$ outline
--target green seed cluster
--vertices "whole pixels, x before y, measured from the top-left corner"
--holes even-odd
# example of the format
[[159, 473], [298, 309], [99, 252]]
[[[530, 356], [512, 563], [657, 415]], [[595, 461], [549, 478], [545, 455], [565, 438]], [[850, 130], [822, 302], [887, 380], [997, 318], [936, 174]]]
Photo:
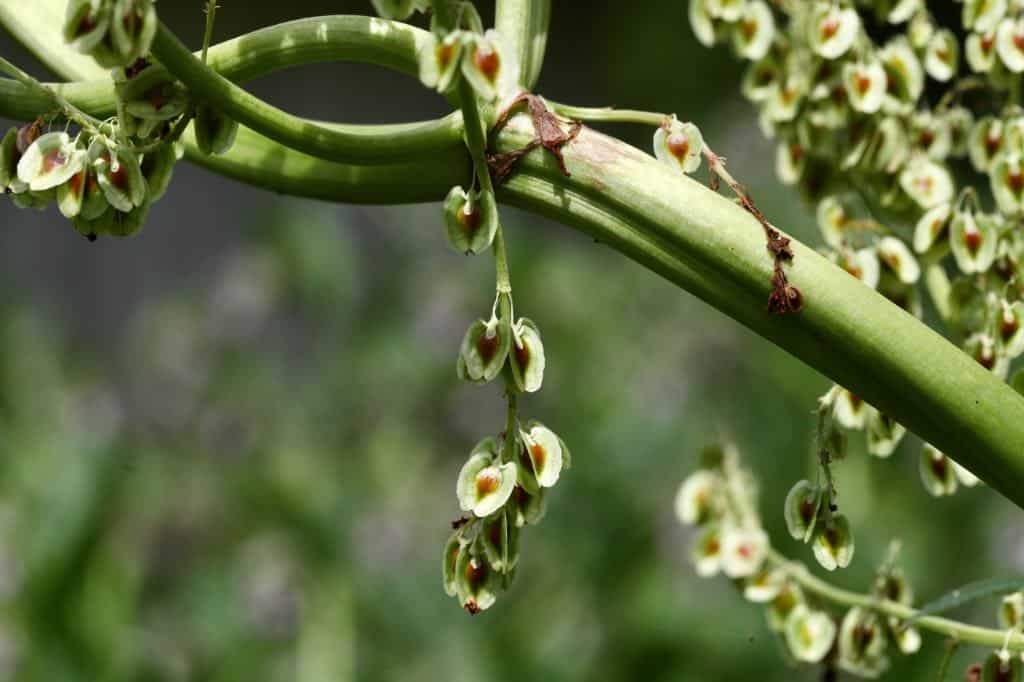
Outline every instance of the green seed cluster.
[[[899, 621], [863, 608], [851, 608], [838, 622], [822, 603], [804, 591], [773, 552], [756, 510], [758, 493], [752, 473], [741, 466], [735, 447], [709, 448], [701, 455], [702, 467], [683, 482], [676, 497], [676, 515], [682, 523], [700, 528], [690, 555], [699, 575], [709, 577], [721, 573], [734, 581], [748, 601], [765, 605], [768, 625], [798, 662], [821, 664], [866, 677], [876, 677], [889, 667], [887, 652], [892, 645], [905, 654], [917, 652], [922, 639], [914, 627], [903, 627]], [[821, 508], [825, 496], [821, 490], [803, 481], [787, 499], [787, 526], [796, 539], [815, 538], [815, 554], [827, 569], [848, 563], [853, 554], [853, 539], [840, 522], [827, 526]], [[912, 591], [891, 556], [877, 571], [873, 592], [876, 597], [909, 606], [913, 601]]]
[[153, 0], [69, 0], [64, 27], [65, 41], [79, 52], [92, 56], [101, 67], [108, 68], [125, 67], [148, 54], [158, 26], [156, 11]]

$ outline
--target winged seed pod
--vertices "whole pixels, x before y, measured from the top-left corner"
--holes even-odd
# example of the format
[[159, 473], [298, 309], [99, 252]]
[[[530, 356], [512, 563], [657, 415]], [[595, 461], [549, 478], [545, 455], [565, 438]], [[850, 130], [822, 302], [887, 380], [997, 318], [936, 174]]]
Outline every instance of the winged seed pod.
[[995, 29], [1007, 11], [1007, 0], [965, 0], [962, 12], [962, 21], [964, 28], [977, 32], [986, 32]]
[[477, 516], [482, 518], [490, 515], [502, 507], [508, 500], [516, 484], [517, 468], [514, 462], [500, 463], [497, 442], [492, 438], [487, 438], [476, 445], [460, 472], [457, 485], [457, 495], [462, 511], [471, 511]]
[[928, 493], [936, 497], [951, 495], [956, 491], [958, 480], [951, 460], [942, 453], [929, 444], [925, 444], [922, 450], [919, 469], [923, 485]]
[[874, 114], [880, 110], [884, 101], [887, 87], [887, 74], [879, 61], [873, 59], [869, 61], [844, 64], [843, 75], [844, 86], [851, 106], [857, 111], [868, 114]]
[[78, 148], [76, 143], [65, 132], [53, 132], [41, 136], [31, 144], [18, 161], [17, 176], [30, 190], [38, 192], [54, 188], [66, 182], [84, 167], [86, 160], [86, 151]]
[[786, 576], [784, 570], [763, 568], [745, 580], [744, 585], [744, 598], [754, 603], [770, 603], [778, 597], [786, 583]]
[[717, 574], [721, 569], [721, 536], [718, 524], [709, 524], [703, 527], [702, 531], [696, 539], [691, 550], [691, 558], [694, 564], [696, 573], [701, 577], [710, 577]]
[[466, 551], [469, 542], [463, 537], [461, 530], [456, 530], [449, 538], [444, 548], [442, 560], [442, 568], [443, 582], [445, 593], [452, 598], [457, 595], [457, 567], [461, 557]]
[[444, 204], [446, 231], [449, 246], [457, 252], [465, 254], [478, 254], [490, 247], [497, 231], [499, 219], [494, 196], [490, 192], [472, 190], [468, 193], [459, 186], [455, 186], [447, 195]]
[[1020, 18], [1005, 18], [1000, 22], [996, 32], [996, 42], [995, 49], [1003, 65], [1013, 74], [1024, 72], [1024, 17]]
[[837, 568], [846, 568], [853, 558], [855, 547], [854, 540], [848, 519], [843, 514], [834, 514], [827, 522], [819, 524], [814, 534], [812, 545], [814, 555], [820, 565], [828, 571], [833, 571]]
[[378, 15], [386, 19], [402, 21], [406, 20], [415, 12], [426, 12], [430, 6], [429, 0], [371, 0], [374, 8]]
[[142, 206], [146, 199], [147, 189], [137, 156], [130, 152], [123, 152], [118, 155], [112, 155], [111, 151], [103, 148], [98, 141], [94, 141], [90, 146], [89, 154], [96, 176], [106, 198], [112, 207], [125, 213]]
[[906, 433], [906, 429], [890, 417], [872, 407], [869, 411], [866, 421], [867, 447], [869, 453], [881, 458], [886, 458], [892, 455], [896, 448], [902, 440]]
[[766, 557], [769, 544], [767, 534], [760, 527], [732, 527], [727, 525], [722, 528], [721, 538], [720, 563], [722, 572], [729, 578], [745, 578], [756, 574], [761, 568]]
[[860, 18], [856, 10], [851, 8], [843, 8], [836, 4], [828, 2], [819, 2], [813, 8], [808, 24], [808, 41], [813, 51], [820, 56], [827, 59], [836, 59], [842, 56], [852, 47], [861, 27]]
[[687, 122], [680, 122], [673, 116], [671, 120], [656, 130], [654, 137], [654, 152], [657, 159], [688, 174], [696, 170], [700, 165], [704, 144], [700, 131], [694, 124]]
[[775, 26], [774, 17], [770, 8], [763, 0], [750, 0], [743, 9], [739, 18], [734, 25], [732, 32], [732, 44], [737, 54], [745, 59], [756, 60], [763, 58], [771, 48], [775, 35]]
[[483, 36], [472, 34], [466, 41], [461, 60], [461, 72], [479, 97], [486, 101], [492, 101], [499, 98], [504, 99], [518, 89], [519, 67], [510, 50], [506, 48], [500, 35], [494, 29], [489, 29]]
[[1019, 627], [1024, 624], [1024, 592], [1018, 591], [1003, 597], [998, 610], [998, 621], [1001, 629], [1007, 630]]
[[64, 39], [72, 48], [81, 53], [87, 54], [97, 47], [106, 36], [110, 26], [111, 3], [100, 0], [70, 0], [67, 5], [63, 30]]
[[423, 84], [442, 93], [448, 92], [453, 86], [460, 71], [461, 57], [470, 34], [463, 31], [453, 31], [439, 40], [433, 34], [418, 54], [419, 70], [419, 77]]
[[462, 606], [473, 615], [491, 607], [496, 601], [497, 592], [500, 588], [500, 574], [490, 567], [482, 556], [474, 555], [469, 551], [460, 554], [456, 568], [456, 594]]
[[538, 391], [542, 385], [545, 366], [545, 358], [544, 349], [538, 327], [533, 321], [527, 318], [522, 318], [515, 323], [512, 329], [513, 342], [509, 350], [510, 367], [517, 388], [521, 391], [529, 393]]
[[970, 207], [962, 210], [957, 210], [951, 222], [950, 235], [950, 245], [957, 264], [961, 271], [966, 274], [985, 272], [992, 264], [995, 258], [998, 238], [998, 234], [993, 221], [989, 216], [976, 214]]
[[959, 63], [959, 44], [955, 35], [947, 29], [943, 29], [934, 33], [927, 45], [925, 52], [923, 65], [927, 74], [937, 81], [944, 82], [948, 81], [956, 74]]
[[462, 341], [457, 366], [457, 371], [460, 378], [475, 383], [485, 383], [494, 380], [504, 367], [512, 345], [512, 331], [509, 322], [493, 315], [489, 321], [479, 319], [470, 325]]
[[808, 542], [813, 534], [823, 502], [825, 491], [806, 480], [800, 480], [792, 487], [787, 495], [784, 505], [784, 515], [788, 531], [795, 540]]
[[721, 493], [723, 483], [720, 473], [704, 469], [700, 469], [686, 478], [680, 486], [676, 495], [674, 509], [680, 522], [687, 525], [703, 525], [713, 518], [717, 500], [717, 496]]
[[540, 488], [549, 488], [554, 486], [557, 482], [563, 467], [561, 440], [549, 429], [539, 422], [531, 421], [525, 430], [519, 431], [523, 446], [520, 456], [521, 467], [531, 472]]
[[839, 633], [839, 659], [840, 667], [849, 672], [867, 677], [877, 677], [888, 668], [889, 662], [885, 655], [887, 639], [878, 614], [860, 607], [853, 607], [847, 612], [842, 621]]
[[810, 610], [805, 604], [800, 604], [793, 608], [785, 622], [785, 638], [790, 653], [799, 661], [810, 663], [819, 663], [833, 646], [837, 628], [831, 617], [826, 612]]
[[508, 574], [514, 570], [519, 560], [519, 528], [510, 517], [515, 513], [507, 506], [485, 520], [479, 536], [488, 564], [497, 572]]
[[1022, 675], [1022, 662], [1020, 656], [1012, 656], [1007, 650], [1001, 650], [990, 654], [983, 665], [981, 677], [981, 682], [1020, 682]]

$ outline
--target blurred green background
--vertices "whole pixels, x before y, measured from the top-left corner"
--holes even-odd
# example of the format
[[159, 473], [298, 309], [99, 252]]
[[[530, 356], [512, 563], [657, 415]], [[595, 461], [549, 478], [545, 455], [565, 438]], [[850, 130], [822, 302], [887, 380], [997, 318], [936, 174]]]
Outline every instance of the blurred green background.
[[[526, 533], [518, 581], [491, 611], [471, 619], [440, 588], [440, 553], [457, 509], [453, 484], [471, 445], [503, 427], [503, 405], [498, 387], [473, 388], [455, 380], [455, 356], [466, 325], [492, 305], [492, 260], [459, 258], [445, 247], [439, 207], [342, 207], [272, 196], [183, 164], [141, 236], [88, 244], [55, 211], [37, 213], [0, 207], [0, 680], [63, 681], [628, 680], [815, 680], [821, 671], [787, 667], [758, 607], [746, 604], [727, 579], [699, 580], [686, 560], [692, 535], [673, 519], [672, 497], [703, 444], [732, 439], [763, 482], [762, 513], [778, 548], [800, 559], [811, 556], [785, 534], [780, 507], [790, 484], [809, 472], [813, 400], [829, 386], [824, 378], [700, 302], [616, 254], [558, 225], [506, 209], [517, 310], [539, 322], [549, 357], [543, 392], [524, 401], [524, 414], [550, 424], [571, 446], [576, 464], [554, 491], [546, 520]], [[691, 37], [683, 1], [605, 2], [555, 2], [550, 54], [538, 91], [567, 102], [673, 111], [697, 122], [774, 222], [817, 244], [811, 210], [773, 178], [773, 151], [738, 92], [740, 67], [725, 50], [705, 51]], [[903, 562], [919, 596], [928, 599], [969, 580], [1024, 570], [1024, 534], [1018, 511], [985, 488], [933, 501], [917, 481], [918, 443], [910, 438], [890, 461], [870, 461], [855, 438], [852, 455], [838, 468], [841, 502], [854, 524], [858, 546], [854, 565], [834, 580], [864, 590], [890, 539], [904, 540]], [[274, 75], [251, 85], [255, 92], [297, 114], [357, 122], [410, 120], [443, 113], [443, 102], [407, 79], [365, 66], [325, 65]], [[277, 21], [326, 13], [369, 12], [369, 2], [221, 2], [216, 35], [222, 39]], [[930, 635], [919, 655], [897, 659], [887, 680], [933, 680], [943, 643]], [[161, 16], [192, 46], [201, 41], [201, 1], [160, 2]], [[0, 52], [42, 76], [46, 73], [8, 36], [0, 36]], [[983, 624], [995, 624], [991, 599], [960, 613]], [[650, 130], [611, 127], [610, 131], [648, 149]], [[984, 652], [962, 648], [954, 664], [959, 671]]]

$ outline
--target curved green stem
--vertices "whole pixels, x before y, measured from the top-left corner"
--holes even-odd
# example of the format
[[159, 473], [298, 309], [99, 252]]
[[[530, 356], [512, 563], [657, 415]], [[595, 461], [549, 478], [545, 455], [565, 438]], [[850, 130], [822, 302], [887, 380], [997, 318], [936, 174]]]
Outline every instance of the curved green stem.
[[[791, 561], [772, 548], [769, 555], [769, 561], [779, 567], [806, 591], [835, 604], [850, 607], [860, 607], [902, 620], [913, 618], [917, 614], [916, 610], [903, 604], [878, 598], [873, 595], [854, 592], [836, 587], [812, 574], [802, 563]], [[1024, 635], [1016, 632], [1008, 637], [1006, 631], [980, 627], [937, 616], [921, 616], [914, 621], [915, 626], [949, 637], [959, 642], [979, 645], [997, 649], [1006, 644], [1008, 649], [1017, 652], [1024, 651]]]
[[[461, 140], [461, 127], [456, 117], [450, 117], [409, 127], [400, 131], [375, 126], [325, 125], [292, 115], [255, 97], [205, 65], [182, 44], [165, 25], [161, 24], [154, 39], [152, 50], [154, 56], [197, 97], [227, 114], [241, 124], [294, 149], [329, 160], [364, 164], [385, 163], [418, 155], [428, 155], [450, 147]], [[384, 41], [392, 37], [412, 48], [424, 33], [398, 23], [372, 18], [348, 17], [349, 22], [361, 25], [361, 35]], [[329, 23], [322, 21], [322, 41], [344, 40], [344, 36], [331, 36]]]
[[541, 72], [546, 49], [551, 7], [551, 0], [497, 0], [495, 26], [518, 59], [520, 67], [520, 82], [528, 90], [532, 90], [536, 84]]

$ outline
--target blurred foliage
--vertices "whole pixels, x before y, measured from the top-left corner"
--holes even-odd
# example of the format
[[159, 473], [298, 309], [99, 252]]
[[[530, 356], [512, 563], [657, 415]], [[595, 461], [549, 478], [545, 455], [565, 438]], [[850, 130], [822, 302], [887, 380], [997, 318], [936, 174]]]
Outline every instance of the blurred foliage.
[[[489, 258], [465, 259], [445, 251], [439, 208], [349, 209], [275, 198], [184, 168], [143, 235], [126, 243], [89, 245], [52, 217], [0, 209], [0, 638], [0, 679], [30, 682], [449, 680], [815, 680], [815, 670], [788, 668], [757, 607], [748, 605], [726, 580], [699, 580], [686, 561], [691, 537], [674, 519], [671, 499], [702, 445], [725, 438], [734, 439], [761, 480], [766, 528], [779, 548], [807, 561], [810, 551], [787, 538], [781, 504], [792, 481], [814, 470], [810, 452], [814, 399], [829, 383], [771, 345], [609, 250], [524, 214], [507, 212], [516, 304], [543, 329], [548, 362], [544, 391], [523, 406], [566, 438], [576, 465], [554, 491], [546, 521], [527, 536], [517, 583], [493, 610], [471, 619], [441, 591], [441, 548], [456, 515], [455, 476], [473, 443], [503, 424], [499, 390], [458, 384], [454, 374], [458, 343], [469, 322], [490, 308], [494, 275]], [[773, 181], [771, 152], [738, 94], [738, 76], [727, 55], [697, 47], [686, 24], [684, 2], [657, 0], [640, 6], [605, 2], [577, 15], [555, 2], [555, 36], [541, 91], [567, 101], [672, 110], [698, 122], [771, 218], [801, 236], [816, 234], [806, 208]], [[843, 507], [858, 531], [856, 559], [836, 582], [864, 590], [891, 537], [904, 539], [903, 563], [919, 597], [925, 601], [967, 581], [1024, 569], [1024, 534], [1018, 511], [984, 488], [936, 502], [917, 481], [917, 442], [907, 442], [890, 461], [869, 461], [860, 442], [837, 469]], [[405, 99], [387, 89], [328, 91], [282, 76], [255, 87], [298, 113], [334, 101], [321, 115], [371, 120]], [[328, 2], [223, 4], [223, 33], [331, 10]], [[943, 645], [928, 636], [921, 654], [897, 661], [887, 680], [933, 680]], [[161, 5], [172, 26], [193, 37], [201, 16], [181, 3]], [[994, 603], [980, 603], [956, 615], [992, 625]], [[981, 658], [983, 652], [961, 647], [953, 669]], [[617, 130], [646, 148], [650, 131]], [[404, 105], [408, 119], [425, 113]]]

